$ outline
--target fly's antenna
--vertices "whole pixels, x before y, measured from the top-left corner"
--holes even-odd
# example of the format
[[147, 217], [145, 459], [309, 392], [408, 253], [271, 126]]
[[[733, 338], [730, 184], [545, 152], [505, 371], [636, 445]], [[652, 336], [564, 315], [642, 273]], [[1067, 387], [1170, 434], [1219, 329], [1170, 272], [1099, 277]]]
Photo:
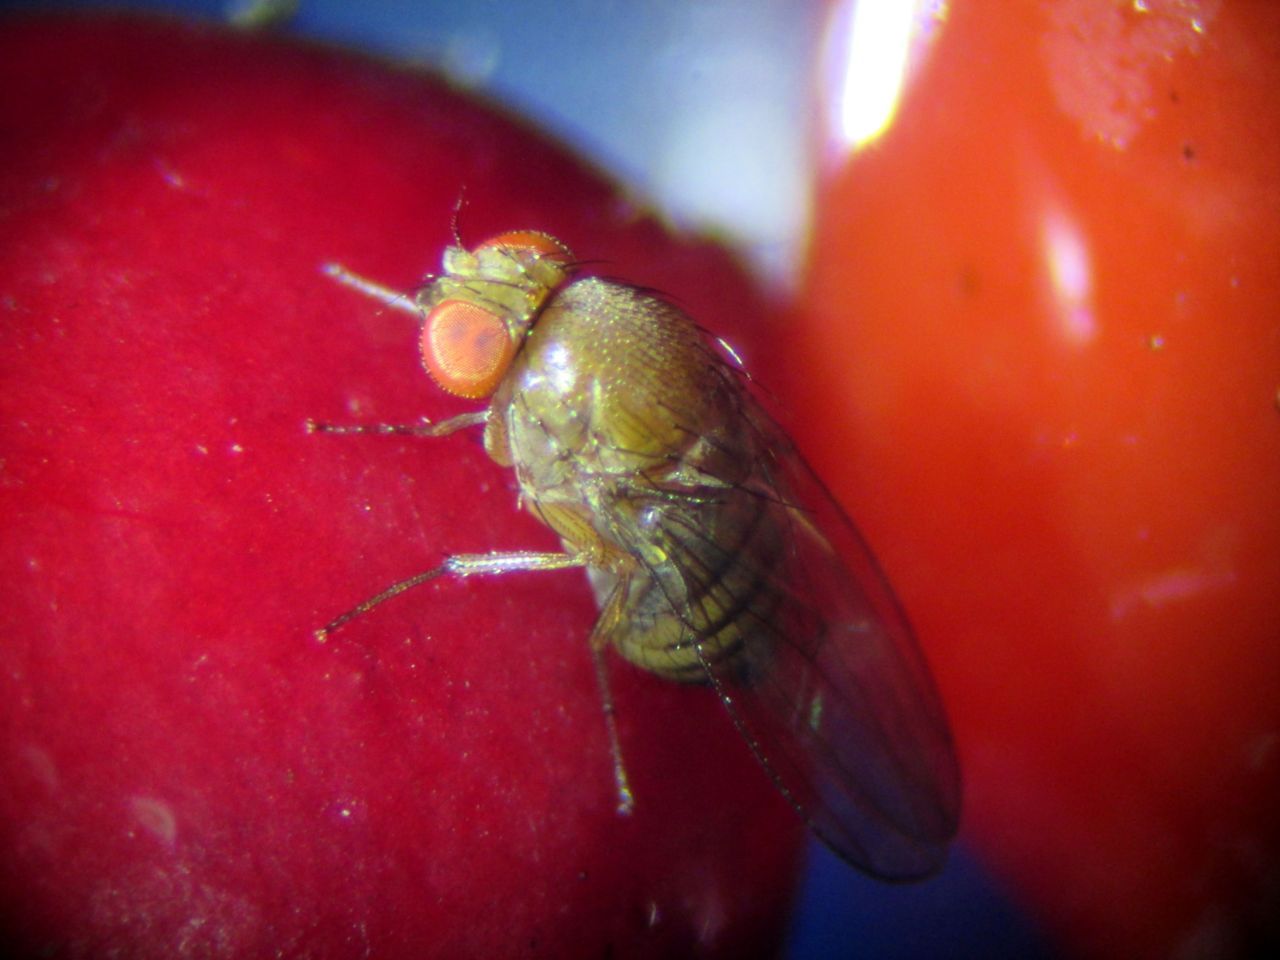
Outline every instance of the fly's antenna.
[[321, 272], [340, 284], [371, 298], [379, 301], [387, 308], [399, 310], [420, 318], [421, 311], [413, 297], [355, 273], [341, 264], [334, 262], [327, 262], [321, 265]]

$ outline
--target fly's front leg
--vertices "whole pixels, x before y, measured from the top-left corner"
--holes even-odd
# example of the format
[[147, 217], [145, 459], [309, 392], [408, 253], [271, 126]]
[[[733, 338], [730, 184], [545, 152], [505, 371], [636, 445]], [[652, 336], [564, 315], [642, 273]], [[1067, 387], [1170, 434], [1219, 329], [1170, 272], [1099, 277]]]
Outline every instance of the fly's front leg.
[[408, 435], [422, 437], [442, 437], [472, 426], [482, 426], [488, 422], [488, 409], [461, 414], [437, 423], [425, 419], [417, 424], [389, 424], [385, 423], [363, 424], [336, 424], [308, 419], [305, 423], [307, 433], [322, 433], [346, 435]]

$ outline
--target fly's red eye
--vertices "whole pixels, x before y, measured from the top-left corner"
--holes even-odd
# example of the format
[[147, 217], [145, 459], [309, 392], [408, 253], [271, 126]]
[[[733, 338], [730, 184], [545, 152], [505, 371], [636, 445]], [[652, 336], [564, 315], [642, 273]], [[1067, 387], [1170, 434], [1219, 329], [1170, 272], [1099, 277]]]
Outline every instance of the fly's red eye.
[[496, 389], [514, 357], [514, 344], [500, 316], [476, 304], [459, 300], [446, 300], [435, 306], [428, 315], [421, 334], [420, 346], [424, 367], [441, 388], [457, 396], [474, 399], [486, 397]]
[[565, 264], [571, 263], [573, 257], [569, 250], [555, 238], [547, 234], [536, 231], [514, 231], [499, 235], [481, 244], [479, 249], [503, 247], [529, 251], [539, 257]]

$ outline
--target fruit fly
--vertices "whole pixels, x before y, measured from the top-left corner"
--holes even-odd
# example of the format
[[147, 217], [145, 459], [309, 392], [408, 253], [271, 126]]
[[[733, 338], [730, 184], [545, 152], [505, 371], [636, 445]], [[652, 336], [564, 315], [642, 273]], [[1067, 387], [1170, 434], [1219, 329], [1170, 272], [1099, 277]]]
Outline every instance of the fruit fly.
[[[423, 365], [441, 389], [488, 406], [439, 423], [400, 427], [311, 427], [330, 432], [395, 432], [438, 438], [469, 427], [483, 427], [485, 450], [497, 464], [515, 469], [522, 505], [559, 536], [563, 551], [451, 555], [438, 567], [397, 584], [318, 630], [322, 637], [392, 596], [441, 575], [473, 576], [581, 567], [587, 570], [601, 610], [589, 637], [603, 691], [621, 811], [631, 805], [601, 654], [609, 646], [633, 664], [673, 681], [709, 683], [769, 776], [820, 839], [848, 862], [878, 877], [911, 880], [938, 870], [959, 822], [959, 775], [945, 713], [911, 629], [869, 549], [788, 437], [759, 404], [743, 371], [724, 357], [694, 322], [670, 302], [618, 282], [582, 275], [570, 250], [548, 234], [526, 231], [503, 234], [469, 250], [458, 244], [445, 250], [442, 273], [416, 297]], [[335, 267], [330, 272], [364, 290], [373, 286]]]

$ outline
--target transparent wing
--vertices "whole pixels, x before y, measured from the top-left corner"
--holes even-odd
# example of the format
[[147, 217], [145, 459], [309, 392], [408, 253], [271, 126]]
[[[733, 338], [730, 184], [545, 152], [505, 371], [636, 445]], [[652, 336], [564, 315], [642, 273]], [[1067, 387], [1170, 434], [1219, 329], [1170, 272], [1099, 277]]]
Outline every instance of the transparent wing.
[[959, 773], [946, 717], [931, 676], [908, 623], [880, 569], [858, 532], [782, 431], [744, 392], [742, 423], [749, 433], [742, 442], [755, 459], [748, 481], [737, 480], [717, 505], [717, 522], [675, 510], [665, 512], [662, 540], [684, 589], [663, 589], [697, 641], [698, 658], [740, 731], [775, 782], [822, 840], [853, 865], [885, 879], [914, 879], [938, 870], [957, 828], [960, 800]]

